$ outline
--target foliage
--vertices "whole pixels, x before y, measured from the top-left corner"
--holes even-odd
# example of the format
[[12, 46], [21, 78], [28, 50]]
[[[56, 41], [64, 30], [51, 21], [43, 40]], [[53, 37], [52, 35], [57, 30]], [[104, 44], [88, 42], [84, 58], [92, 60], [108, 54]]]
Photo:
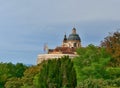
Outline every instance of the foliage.
[[77, 88], [109, 88], [105, 86], [108, 84], [106, 83], [108, 82], [106, 82], [102, 79], [93, 79], [89, 78], [87, 79], [82, 82], [81, 81]]
[[36, 65], [38, 66], [33, 66], [28, 68], [28, 69], [25, 70], [24, 75], [21, 79], [23, 83], [23, 84], [22, 88], [27, 88], [28, 87], [29, 88], [33, 86], [33, 82], [34, 76], [40, 72], [41, 66], [42, 65]]
[[108, 79], [110, 80], [98, 79], [93, 79], [89, 78], [87, 79], [82, 82], [80, 82], [80, 84], [76, 87], [79, 88], [120, 88], [120, 78], [119, 78], [112, 80]]
[[77, 51], [79, 55], [79, 56], [74, 59], [73, 59], [75, 70], [76, 68], [77, 77], [77, 81], [78, 85], [83, 81], [89, 78], [92, 79], [102, 79], [100, 78], [108, 79], [109, 77], [109, 73], [107, 73], [106, 69], [110, 60], [111, 56], [106, 52], [105, 48], [97, 47], [91, 44], [86, 47], [81, 48], [77, 50]]
[[117, 32], [111, 33], [106, 37], [105, 38], [103, 42], [102, 40], [101, 46], [106, 48], [107, 51], [111, 54], [113, 58], [111, 58], [111, 60], [110, 65], [113, 66], [120, 66], [120, 32], [119, 31], [115, 31]]
[[120, 76], [120, 68], [118, 67], [110, 67], [106, 68], [106, 73], [108, 77], [108, 78], [113, 79], [119, 78]]
[[34, 83], [35, 84], [37, 88], [59, 88], [64, 87], [71, 88], [75, 88], [76, 84], [76, 74], [75, 70], [73, 66], [73, 64], [69, 58], [70, 57], [67, 56], [63, 57], [57, 60], [58, 59], [49, 60], [42, 65], [42, 69], [41, 69], [40, 73], [35, 76]]
[[15, 65], [11, 63], [0, 63], [0, 88], [31, 88], [49, 88], [53, 87], [57, 88], [62, 87], [66, 88], [67, 87], [75, 88], [76, 84], [76, 73], [72, 63], [68, 56], [67, 56], [60, 59], [56, 59], [45, 61], [42, 63], [36, 66], [34, 66], [28, 67], [20, 63], [19, 63]]
[[26, 66], [21, 63], [17, 63], [16, 65], [11, 63], [0, 63], [0, 88], [4, 88], [4, 86], [8, 79], [14, 77], [22, 77], [23, 76], [23, 72], [27, 69], [27, 66]]
[[77, 50], [77, 53], [80, 55], [74, 59], [73, 59], [75, 70], [76, 68], [77, 78], [77, 88], [119, 88], [120, 86], [119, 84], [120, 80], [120, 68], [118, 67], [114, 67], [108, 63], [111, 63], [111, 59], [113, 58], [106, 49], [105, 47], [97, 47], [93, 45], [92, 46], [91, 44], [86, 47], [81, 48]]
[[18, 77], [22, 77], [24, 72], [27, 68], [26, 66], [21, 63], [17, 63], [15, 67], [16, 71], [15, 69], [15, 76]]
[[13, 78], [15, 77], [8, 79], [8, 80], [5, 85], [5, 88], [20, 88], [20, 87], [22, 84], [22, 82], [20, 78]]

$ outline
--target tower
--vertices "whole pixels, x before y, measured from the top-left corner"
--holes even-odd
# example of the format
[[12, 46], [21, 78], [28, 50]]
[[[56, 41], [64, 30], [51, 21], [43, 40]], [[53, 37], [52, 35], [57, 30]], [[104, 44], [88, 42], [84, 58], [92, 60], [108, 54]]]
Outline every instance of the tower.
[[64, 36], [63, 42], [62, 46], [65, 47], [76, 48], [81, 47], [81, 40], [79, 36], [76, 32], [76, 29], [74, 28], [73, 27], [72, 32], [67, 39], [66, 34]]
[[64, 36], [62, 47], [68, 47], [67, 38], [66, 33]]

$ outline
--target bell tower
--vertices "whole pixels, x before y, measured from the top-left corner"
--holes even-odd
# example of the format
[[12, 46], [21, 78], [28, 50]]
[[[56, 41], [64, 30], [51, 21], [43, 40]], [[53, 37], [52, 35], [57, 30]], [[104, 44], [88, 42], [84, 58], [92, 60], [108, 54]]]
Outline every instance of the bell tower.
[[67, 38], [66, 33], [65, 33], [63, 41], [62, 47], [68, 47]]

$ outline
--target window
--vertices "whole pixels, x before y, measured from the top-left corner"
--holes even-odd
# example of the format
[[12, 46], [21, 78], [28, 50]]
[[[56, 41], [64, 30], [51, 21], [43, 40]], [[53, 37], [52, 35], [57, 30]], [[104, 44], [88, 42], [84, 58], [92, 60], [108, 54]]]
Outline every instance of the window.
[[74, 43], [74, 47], [78, 46], [77, 45], [77, 43]]

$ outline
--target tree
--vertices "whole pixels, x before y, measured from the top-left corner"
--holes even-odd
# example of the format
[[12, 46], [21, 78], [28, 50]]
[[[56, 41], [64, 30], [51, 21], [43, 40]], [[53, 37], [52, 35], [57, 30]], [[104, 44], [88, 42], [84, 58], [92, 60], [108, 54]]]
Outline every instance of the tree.
[[102, 78], [106, 79], [109, 77], [107, 76], [106, 75], [106, 69], [108, 64], [111, 57], [109, 55], [106, 51], [105, 48], [99, 47], [94, 46], [94, 45], [91, 44], [86, 47], [83, 47], [78, 49], [77, 52], [79, 55], [79, 56], [74, 59], [73, 58], [74, 65], [77, 75], [77, 81], [78, 85], [85, 80], [89, 78], [93, 79], [97, 79]]
[[89, 78], [85, 80], [82, 80], [84, 81], [80, 83], [77, 88], [114, 88], [112, 86], [110, 87], [107, 86], [107, 82], [105, 80], [101, 79], [93, 79]]
[[26, 66], [21, 63], [17, 63], [16, 65], [11, 63], [0, 63], [0, 88], [4, 88], [5, 83], [9, 80], [8, 79], [15, 77], [17, 77], [21, 78], [23, 76], [23, 72], [27, 69], [27, 66]]
[[21, 79], [23, 83], [23, 84], [22, 88], [28, 88], [26, 87], [31, 88], [33, 85], [33, 80], [35, 75], [38, 74], [41, 68], [41, 64], [40, 64], [36, 66], [32, 66], [27, 69], [24, 71], [24, 75]]
[[115, 31], [117, 32], [111, 33], [106, 37], [105, 36], [104, 41], [101, 42], [101, 46], [106, 48], [107, 52], [109, 52], [112, 56], [112, 58], [110, 64], [112, 66], [120, 66], [120, 32], [119, 31]]
[[28, 67], [21, 63], [17, 63], [15, 66], [15, 72], [14, 72], [16, 77], [22, 77], [24, 72]]
[[76, 79], [76, 74], [75, 70], [73, 66], [73, 62], [68, 58], [70, 57], [66, 56], [58, 59], [56, 59], [45, 61], [43, 65], [42, 66], [42, 70], [41, 68], [40, 73], [35, 76], [34, 81], [34, 85], [38, 88], [60, 88], [64, 87], [71, 88], [75, 88], [76, 84], [77, 84]]
[[15, 78], [13, 77], [9, 79], [8, 80], [5, 85], [5, 88], [21, 88], [21, 87], [23, 84], [22, 80], [19, 78]]
[[15, 72], [15, 65], [11, 63], [0, 63], [0, 88], [3, 88], [5, 83], [6, 82], [8, 78], [13, 77]]

